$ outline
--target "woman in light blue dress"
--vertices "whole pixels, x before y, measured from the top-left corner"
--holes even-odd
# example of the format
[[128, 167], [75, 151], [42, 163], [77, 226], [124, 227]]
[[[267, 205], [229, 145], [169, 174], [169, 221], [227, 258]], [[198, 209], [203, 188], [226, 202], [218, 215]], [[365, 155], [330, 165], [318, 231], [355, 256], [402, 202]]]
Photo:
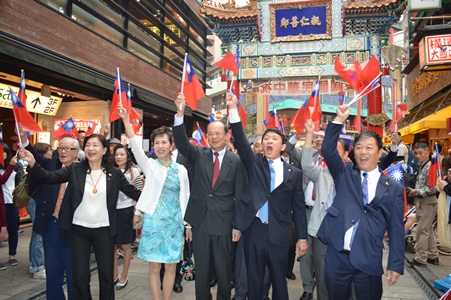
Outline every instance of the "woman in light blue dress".
[[[151, 139], [157, 159], [147, 157], [135, 137], [134, 132], [128, 120], [128, 115], [125, 109], [119, 104], [117, 113], [123, 121], [127, 136], [128, 136], [132, 151], [139, 166], [146, 176], [146, 181], [142, 195], [138, 201], [135, 214], [134, 223], [141, 221], [141, 213], [144, 213], [142, 232], [138, 252], [138, 257], [149, 262], [149, 284], [153, 299], [160, 299], [160, 274], [161, 264], [165, 264], [165, 275], [163, 281], [163, 300], [170, 300], [174, 283], [177, 263], [182, 260], [184, 223], [183, 219], [189, 197], [189, 185], [187, 171], [183, 166], [172, 161], [171, 154], [173, 143], [172, 130], [168, 127], [160, 127], [152, 132]], [[192, 238], [188, 235], [187, 240]]]

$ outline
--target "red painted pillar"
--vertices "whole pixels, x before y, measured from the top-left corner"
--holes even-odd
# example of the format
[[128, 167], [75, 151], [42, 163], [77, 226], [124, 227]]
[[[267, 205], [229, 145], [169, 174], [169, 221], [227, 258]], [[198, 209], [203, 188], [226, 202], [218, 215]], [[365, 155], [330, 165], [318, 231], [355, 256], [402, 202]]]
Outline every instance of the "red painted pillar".
[[[380, 86], [368, 95], [368, 116], [370, 116], [374, 114], [378, 114], [382, 113], [382, 96], [381, 90], [382, 92], [382, 87]], [[368, 123], [368, 130], [373, 131], [377, 133], [382, 137], [383, 136], [384, 128], [383, 126], [374, 126]]]

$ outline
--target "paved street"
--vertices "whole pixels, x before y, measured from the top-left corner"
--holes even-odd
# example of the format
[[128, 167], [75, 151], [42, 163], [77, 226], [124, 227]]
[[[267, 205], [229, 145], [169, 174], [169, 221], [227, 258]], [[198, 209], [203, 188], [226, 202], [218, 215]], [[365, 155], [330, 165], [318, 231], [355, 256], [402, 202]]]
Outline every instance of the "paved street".
[[[14, 267], [7, 265], [7, 269], [0, 272], [0, 300], [7, 299], [45, 299], [44, 293], [45, 287], [45, 280], [41, 279], [33, 279], [31, 275], [28, 271], [28, 245], [31, 234], [31, 226], [25, 229], [25, 234], [19, 237], [19, 242], [17, 258], [19, 265]], [[117, 299], [149, 299], [151, 298], [148, 286], [148, 263], [134, 257], [130, 269], [128, 286], [115, 294]], [[386, 286], [384, 280], [384, 290], [383, 299], [387, 300], [416, 299], [439, 299], [431, 295], [427, 296], [419, 286], [414, 279], [419, 275], [412, 276], [407, 269], [411, 267], [406, 267], [405, 274], [401, 278], [397, 285], [390, 287]], [[421, 268], [420, 275], [430, 280], [438, 278], [442, 279], [451, 271], [451, 257], [447, 256], [440, 256], [440, 266], [434, 266], [428, 265], [428, 268]], [[300, 279], [299, 264], [296, 263], [294, 272], [297, 276], [297, 280], [289, 281], [288, 283], [290, 299], [298, 300], [302, 293], [302, 284]], [[171, 299], [195, 299], [194, 290], [194, 282], [190, 282], [184, 281], [182, 284], [184, 289], [183, 293], [179, 294], [174, 293]], [[8, 256], [7, 257], [8, 250], [7, 243], [0, 243], [0, 262], [7, 264]], [[94, 299], [98, 299], [98, 282], [97, 275], [94, 271], [92, 278], [92, 291]], [[216, 299], [215, 295], [216, 289], [212, 288], [213, 299]], [[406, 256], [412, 256], [408, 252]], [[313, 299], [317, 299], [315, 294]]]

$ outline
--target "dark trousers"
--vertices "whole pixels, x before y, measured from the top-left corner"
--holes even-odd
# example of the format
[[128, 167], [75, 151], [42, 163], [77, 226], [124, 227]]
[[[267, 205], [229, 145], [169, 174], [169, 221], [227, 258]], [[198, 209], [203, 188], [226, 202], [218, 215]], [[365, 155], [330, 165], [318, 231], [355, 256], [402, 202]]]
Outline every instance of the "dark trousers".
[[213, 264], [216, 272], [218, 286], [216, 299], [221, 300], [230, 300], [231, 296], [232, 264], [232, 236], [217, 236], [209, 234], [206, 220], [205, 218], [199, 227], [193, 227], [193, 240], [194, 256], [196, 267], [195, 291], [197, 300], [209, 300], [211, 296], [209, 283], [211, 280], [210, 276], [211, 264]]
[[73, 290], [71, 254], [69, 245], [62, 247], [60, 240], [61, 235], [68, 235], [69, 233], [59, 228], [59, 222], [56, 218], [52, 218], [45, 233], [42, 237], [43, 241], [46, 275], [46, 300], [56, 300], [65, 299], [63, 287], [65, 274], [66, 274], [66, 278], [68, 295], [69, 300], [73, 299]]
[[267, 266], [269, 270], [270, 279], [273, 288], [272, 299], [283, 300], [288, 300], [288, 291], [286, 279], [287, 269], [287, 260], [288, 246], [284, 247], [271, 244], [269, 240], [268, 225], [262, 224], [259, 220], [255, 220], [244, 233], [244, 247], [247, 270], [249, 270], [247, 275], [248, 283], [248, 299], [262, 299], [264, 286], [264, 281], [265, 267]]
[[90, 261], [91, 247], [93, 248], [98, 268], [98, 272], [100, 292], [99, 300], [114, 300], [113, 268], [114, 260], [114, 255], [113, 251], [115, 244], [115, 237], [110, 235], [110, 231], [109, 227], [93, 228], [88, 228], [76, 225], [72, 225], [70, 236], [71, 253], [73, 272], [73, 295], [75, 300], [88, 300], [92, 299], [90, 289]]
[[380, 300], [382, 297], [382, 276], [371, 276], [353, 267], [350, 261], [349, 254], [341, 253], [331, 246], [327, 248], [325, 275], [325, 282], [330, 300], [334, 300], [349, 299], [351, 292], [351, 287], [353, 286], [357, 300]]
[[18, 226], [19, 222], [18, 212], [18, 208], [12, 204], [5, 204], [6, 213], [7, 225], [8, 237], [9, 255], [15, 256], [17, 251], [18, 239]]

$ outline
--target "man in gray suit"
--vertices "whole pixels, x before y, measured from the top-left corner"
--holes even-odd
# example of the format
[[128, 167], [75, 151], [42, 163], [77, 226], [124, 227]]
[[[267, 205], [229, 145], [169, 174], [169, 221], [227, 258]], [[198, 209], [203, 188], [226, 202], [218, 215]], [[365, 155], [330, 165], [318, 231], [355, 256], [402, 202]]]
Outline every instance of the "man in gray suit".
[[246, 171], [238, 156], [232, 152], [226, 149], [229, 139], [227, 126], [219, 121], [211, 122], [207, 128], [207, 134], [210, 147], [199, 146], [195, 147], [189, 141], [186, 135], [183, 120], [185, 104], [185, 97], [180, 93], [175, 102], [177, 113], [175, 117], [173, 130], [175, 142], [180, 153], [185, 156], [194, 167], [195, 171], [195, 176], [192, 183], [191, 194], [184, 218], [187, 223], [187, 236], [192, 227], [193, 248], [196, 261], [196, 272], [195, 289], [196, 299], [201, 300], [211, 299], [210, 286], [210, 277], [211, 263], [213, 264], [216, 272], [218, 284], [217, 300], [230, 300], [231, 294], [233, 242], [239, 241], [240, 233], [232, 230], [231, 222], [235, 204], [239, 201], [247, 181]]

